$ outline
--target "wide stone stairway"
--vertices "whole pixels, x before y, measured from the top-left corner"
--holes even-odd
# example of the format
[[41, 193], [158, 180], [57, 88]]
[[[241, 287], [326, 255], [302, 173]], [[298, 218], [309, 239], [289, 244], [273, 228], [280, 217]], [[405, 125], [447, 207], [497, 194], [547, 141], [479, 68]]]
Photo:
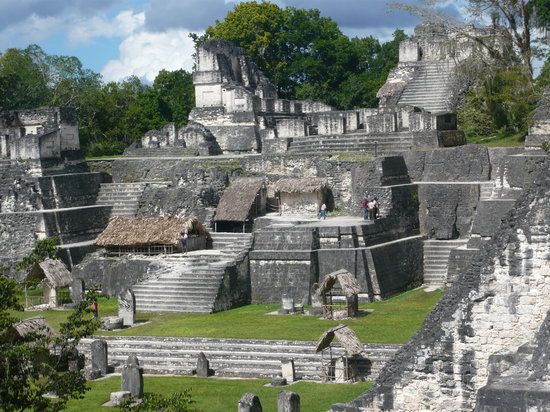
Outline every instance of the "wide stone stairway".
[[145, 187], [145, 183], [102, 183], [99, 192], [97, 202], [98, 205], [108, 205], [113, 206], [111, 216], [115, 216], [134, 217], [139, 208], [139, 202], [142, 194]]
[[[109, 365], [116, 373], [121, 371], [129, 355], [136, 355], [145, 373], [160, 374], [191, 375], [196, 366], [198, 353], [202, 351], [210, 362], [210, 368], [214, 370], [216, 376], [251, 378], [270, 378], [281, 374], [281, 360], [294, 360], [296, 374], [299, 379], [318, 380], [322, 377], [323, 364], [321, 354], [315, 352], [316, 343], [307, 341], [262, 340], [160, 337], [129, 337], [99, 336], [95, 338], [107, 340]], [[374, 380], [385, 363], [392, 358], [401, 345], [387, 344], [365, 344], [363, 370], [368, 380]], [[79, 345], [80, 352], [84, 354], [88, 365], [90, 361], [89, 356], [92, 339], [82, 339]], [[332, 347], [333, 357], [344, 356], [344, 350], [337, 344]]]
[[457, 239], [455, 240], [428, 240], [424, 241], [424, 284], [429, 286], [440, 287], [445, 286], [447, 278], [447, 273], [449, 262], [449, 257], [453, 249], [463, 246], [467, 243], [468, 239]]
[[399, 99], [398, 104], [403, 105], [413, 105], [424, 109], [433, 113], [449, 111], [449, 99], [452, 88], [452, 80], [456, 64], [452, 62], [433, 62], [424, 64], [418, 68], [412, 80], [406, 86]]
[[212, 233], [212, 249], [202, 250], [190, 252], [186, 255], [178, 254], [163, 256], [159, 263], [158, 272], [149, 274], [157, 278], [135, 285], [131, 288], [136, 296], [136, 311], [155, 312], [206, 313], [212, 313], [215, 309], [215, 304], [227, 269], [236, 265], [244, 259], [252, 243], [252, 235], [236, 233]]
[[288, 151], [307, 154], [320, 153], [345, 152], [354, 152], [359, 151], [374, 154], [384, 154], [388, 155], [400, 153], [411, 149], [413, 145], [413, 135], [409, 132], [398, 132], [391, 134], [383, 134], [377, 135], [358, 132], [342, 135], [333, 135], [313, 136], [294, 138], [290, 144]]

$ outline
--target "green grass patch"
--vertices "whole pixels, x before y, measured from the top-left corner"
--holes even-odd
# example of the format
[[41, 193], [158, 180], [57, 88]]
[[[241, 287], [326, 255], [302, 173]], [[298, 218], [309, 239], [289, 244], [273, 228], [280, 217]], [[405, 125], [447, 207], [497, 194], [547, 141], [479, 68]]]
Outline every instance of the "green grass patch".
[[114, 159], [119, 158], [124, 156], [121, 154], [117, 154], [119, 155], [113, 155], [95, 156], [87, 156], [84, 158], [88, 161], [100, 160], [109, 159]]
[[[290, 390], [299, 394], [301, 399], [301, 412], [316, 412], [328, 410], [333, 403], [351, 401], [370, 387], [372, 383], [364, 382], [353, 384], [321, 384], [309, 382], [300, 382], [285, 388], [263, 386], [270, 381], [264, 379], [252, 380], [233, 380], [209, 378], [181, 377], [144, 377], [144, 392], [159, 393], [168, 395], [174, 392], [181, 391], [185, 388], [190, 388], [194, 406], [206, 412], [223, 412], [236, 410], [238, 401], [244, 392], [250, 392], [258, 395], [264, 411], [277, 411], [277, 395], [282, 389]], [[84, 399], [70, 401], [66, 410], [75, 412], [100, 410], [103, 403], [108, 401], [111, 392], [120, 390], [120, 377], [114, 377], [89, 383], [91, 390], [87, 392]]]
[[[200, 314], [138, 313], [137, 320], [149, 322], [144, 324], [117, 332], [99, 332], [104, 335], [129, 336], [194, 337], [288, 340], [316, 341], [325, 330], [340, 323], [345, 323], [355, 331], [362, 342], [375, 343], [390, 343], [399, 344], [406, 343], [421, 326], [424, 319], [442, 295], [442, 291], [425, 292], [422, 288], [407, 292], [384, 301], [360, 304], [360, 309], [372, 311], [356, 319], [341, 321], [322, 320], [317, 317], [301, 315], [271, 315], [267, 313], [278, 310], [281, 305], [251, 305], [209, 315]], [[68, 315], [67, 311], [52, 310], [43, 312], [18, 312], [17, 315], [23, 318], [42, 314], [55, 329]], [[98, 300], [100, 316], [116, 315], [117, 311], [117, 300], [102, 298]]]
[[478, 144], [490, 147], [507, 147], [524, 146], [526, 133], [524, 130], [519, 132], [504, 132], [497, 135], [488, 137], [484, 136], [469, 136], [466, 141], [470, 144]]

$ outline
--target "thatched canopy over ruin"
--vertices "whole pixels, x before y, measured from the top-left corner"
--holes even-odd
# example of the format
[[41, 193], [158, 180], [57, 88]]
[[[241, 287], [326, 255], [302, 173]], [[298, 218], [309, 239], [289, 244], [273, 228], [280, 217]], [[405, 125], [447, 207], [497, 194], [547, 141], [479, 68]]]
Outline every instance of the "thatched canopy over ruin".
[[310, 193], [323, 191], [327, 188], [328, 184], [328, 180], [325, 178], [283, 178], [275, 183], [275, 192], [286, 193]]
[[47, 322], [43, 316], [35, 316], [16, 323], [9, 327], [3, 338], [7, 342], [13, 342], [32, 333], [47, 337], [52, 337], [56, 335], [54, 330]]
[[231, 186], [227, 188], [224, 192], [216, 210], [215, 221], [221, 221], [244, 222], [249, 216], [252, 208], [260, 191], [266, 188], [264, 178], [258, 177], [241, 177], [232, 182]]
[[34, 265], [28, 274], [26, 278], [27, 281], [32, 280], [38, 280], [47, 279], [48, 282], [52, 287], [57, 288], [69, 286], [72, 282], [72, 277], [70, 272], [61, 260], [51, 259], [47, 259]]
[[360, 293], [361, 291], [361, 287], [357, 281], [353, 274], [344, 269], [342, 269], [328, 274], [320, 285], [316, 293], [319, 295], [324, 295], [329, 292], [337, 281], [338, 281], [340, 285], [345, 296], [349, 298]]
[[348, 355], [355, 355], [360, 353], [365, 349], [354, 331], [347, 326], [342, 324], [338, 325], [338, 326], [331, 328], [324, 332], [318, 341], [316, 347], [316, 352], [319, 352], [330, 346], [335, 337], [341, 343]]
[[208, 239], [210, 236], [209, 232], [195, 216], [190, 216], [185, 218], [167, 217], [144, 217], [134, 218], [115, 216], [110, 221], [106, 229], [96, 238], [95, 245], [102, 247], [107, 247], [161, 245], [166, 245], [177, 246], [181, 233], [186, 232], [190, 235], [205, 235]]

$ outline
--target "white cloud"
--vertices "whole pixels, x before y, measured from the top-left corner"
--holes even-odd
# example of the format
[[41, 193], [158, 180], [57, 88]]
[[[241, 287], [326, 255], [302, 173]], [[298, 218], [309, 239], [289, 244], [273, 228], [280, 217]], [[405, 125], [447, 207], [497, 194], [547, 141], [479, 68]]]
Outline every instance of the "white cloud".
[[192, 69], [193, 63], [192, 55], [194, 51], [194, 44], [188, 36], [189, 31], [182, 29], [173, 29], [160, 33], [143, 30], [134, 33], [123, 40], [119, 47], [120, 56], [118, 59], [109, 61], [103, 68], [101, 73], [105, 81], [119, 81], [132, 75], [136, 76], [147, 81], [152, 82], [160, 70], [165, 69], [171, 71], [182, 68], [189, 71]]
[[59, 32], [62, 31], [63, 18], [57, 17], [39, 17], [36, 15], [31, 15], [24, 20], [21, 24], [7, 27], [3, 30], [0, 30], [0, 51], [8, 48], [21, 47], [25, 47], [30, 43], [38, 43]]
[[90, 18], [86, 18], [76, 22], [68, 31], [68, 37], [69, 41], [73, 46], [90, 42], [94, 37], [126, 37], [131, 35], [143, 25], [145, 21], [145, 13], [135, 13], [131, 10], [124, 10], [117, 15], [113, 20], [109, 21], [103, 16], [94, 16]]

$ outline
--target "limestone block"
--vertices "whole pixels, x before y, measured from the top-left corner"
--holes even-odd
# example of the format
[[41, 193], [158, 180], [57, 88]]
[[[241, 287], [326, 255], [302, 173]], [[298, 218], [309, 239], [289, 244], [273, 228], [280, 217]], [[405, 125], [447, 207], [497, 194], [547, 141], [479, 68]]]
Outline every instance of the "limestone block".
[[85, 289], [84, 285], [84, 281], [81, 279], [73, 279], [72, 284], [71, 282], [70, 290], [73, 302], [73, 303], [78, 304], [82, 301], [82, 299]]
[[101, 375], [106, 375], [108, 371], [108, 359], [107, 340], [96, 340], [91, 343], [91, 350], [90, 354], [91, 360], [91, 369], [100, 371]]
[[110, 406], [118, 406], [122, 404], [125, 400], [131, 396], [131, 393], [128, 391], [118, 391], [114, 392], [111, 392], [110, 397]]
[[238, 403], [238, 412], [261, 412], [263, 411], [259, 397], [257, 395], [250, 393], [244, 393]]
[[135, 322], [136, 310], [136, 305], [135, 296], [133, 292], [129, 289], [119, 296], [118, 303], [118, 315], [122, 318], [123, 322], [123, 326], [133, 326]]
[[302, 137], [306, 135], [306, 120], [299, 118], [292, 117], [294, 118], [290, 118], [278, 119], [276, 122], [276, 127], [277, 137], [279, 138], [298, 137]]
[[283, 378], [284, 378], [290, 383], [294, 382], [296, 378], [295, 373], [294, 361], [292, 360], [281, 360], [281, 374]]
[[278, 395], [278, 407], [277, 412], [300, 412], [300, 396], [296, 393], [289, 391], [281, 391]]
[[421, 58], [420, 48], [419, 45], [415, 39], [405, 39], [399, 43], [399, 62], [415, 62], [420, 60]]
[[209, 362], [204, 353], [200, 352], [198, 355], [197, 361], [196, 376], [199, 377], [208, 377], [209, 371]]
[[139, 361], [135, 355], [130, 355], [127, 359], [126, 364], [123, 368], [121, 375], [121, 383], [122, 391], [128, 391], [132, 397], [136, 397], [141, 399], [143, 396], [143, 369], [139, 367]]

